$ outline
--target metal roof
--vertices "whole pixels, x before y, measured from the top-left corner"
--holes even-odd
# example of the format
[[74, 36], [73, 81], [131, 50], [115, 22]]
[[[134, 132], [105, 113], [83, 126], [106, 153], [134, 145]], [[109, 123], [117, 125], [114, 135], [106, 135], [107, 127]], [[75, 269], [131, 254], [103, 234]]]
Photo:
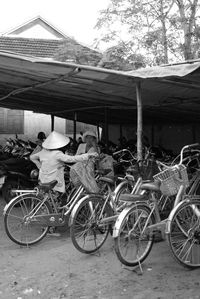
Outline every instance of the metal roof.
[[136, 71], [128, 72], [117, 71], [87, 66], [52, 61], [26, 56], [21, 56], [6, 52], [0, 52], [0, 106], [13, 109], [31, 110], [35, 112], [51, 114], [60, 117], [70, 119], [74, 119], [74, 112], [77, 112], [77, 120], [88, 123], [95, 124], [104, 122], [105, 109], [106, 110], [109, 123], [117, 123], [132, 124], [136, 122], [136, 82], [141, 81], [144, 116], [144, 122], [176, 121], [191, 122], [198, 122], [198, 118], [200, 114], [200, 61], [194, 61], [173, 65], [142, 69]]

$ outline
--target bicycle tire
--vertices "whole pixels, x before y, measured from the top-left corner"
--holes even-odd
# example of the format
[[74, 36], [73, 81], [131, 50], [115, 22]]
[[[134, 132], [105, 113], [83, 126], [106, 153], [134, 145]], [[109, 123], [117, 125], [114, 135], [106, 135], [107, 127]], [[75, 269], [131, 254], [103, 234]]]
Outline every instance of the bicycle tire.
[[[95, 197], [95, 195], [90, 195], [92, 196], [87, 197], [84, 201], [80, 203], [73, 217], [72, 223], [70, 229], [70, 234], [72, 242], [75, 248], [79, 251], [83, 253], [88, 254], [92, 253], [100, 249], [106, 240], [110, 229], [110, 224], [106, 223], [105, 225], [100, 225], [100, 219], [98, 219], [100, 213], [104, 204], [105, 198], [102, 196]], [[111, 215], [111, 208], [106, 203], [103, 216], [107, 217]], [[83, 245], [80, 238], [83, 237]], [[97, 238], [99, 237], [99, 243]], [[87, 247], [85, 246], [87, 242]]]
[[[126, 266], [136, 266], [143, 262], [147, 257], [152, 249], [154, 237], [152, 232], [142, 235], [140, 235], [141, 231], [140, 231], [145, 224], [144, 220], [148, 218], [151, 212], [150, 208], [148, 206], [141, 204], [136, 204], [125, 213], [121, 212], [124, 214], [121, 220], [118, 232], [118, 236], [114, 239], [115, 245], [115, 251], [118, 258], [120, 262]], [[144, 249], [142, 253], [138, 256], [139, 250], [140, 245], [142, 245], [141, 241], [147, 241]], [[130, 246], [130, 250], [131, 257], [126, 256], [129, 248], [121, 247], [121, 243], [124, 241], [126, 246]], [[153, 213], [149, 219], [151, 224], [155, 223], [155, 219]], [[135, 257], [133, 257], [134, 247], [136, 248], [136, 253]], [[127, 235], [131, 232], [131, 235]], [[141, 223], [139, 222], [141, 218]], [[143, 220], [143, 225], [142, 223]], [[125, 253], [124, 251], [125, 248]], [[129, 229], [130, 226], [130, 230]], [[126, 232], [127, 229], [127, 233]]]
[[195, 207], [200, 213], [200, 200], [187, 200], [181, 204], [173, 216], [170, 222], [170, 228], [167, 237], [170, 249], [175, 260], [179, 262], [183, 266], [192, 269], [200, 267], [200, 217], [195, 214]]
[[[30, 215], [32, 207], [36, 207], [35, 204], [40, 204], [43, 200], [35, 195], [31, 194], [26, 194], [17, 197], [15, 201], [14, 199], [8, 206], [4, 216], [4, 221], [5, 231], [8, 237], [14, 242], [19, 245], [24, 246], [34, 245], [43, 239], [46, 235], [49, 230], [49, 226], [45, 225], [41, 223], [41, 229], [39, 221], [34, 223], [34, 220], [28, 223], [26, 219]], [[51, 214], [52, 210], [50, 205], [46, 200], [40, 208], [39, 212], [47, 214]], [[12, 230], [12, 219], [17, 222], [18, 219], [19, 223], [14, 225], [14, 230]], [[33, 228], [32, 232], [34, 236], [35, 234], [34, 240], [31, 236], [31, 223]], [[17, 230], [18, 225], [21, 232], [19, 238]], [[30, 233], [29, 238], [26, 234]], [[37, 214], [37, 216], [41, 214]]]

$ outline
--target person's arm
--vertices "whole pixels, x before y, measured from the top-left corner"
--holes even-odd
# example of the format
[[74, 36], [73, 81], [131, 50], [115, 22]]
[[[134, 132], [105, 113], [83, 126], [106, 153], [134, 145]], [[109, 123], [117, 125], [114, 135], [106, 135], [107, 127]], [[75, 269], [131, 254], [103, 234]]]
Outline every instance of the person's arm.
[[30, 160], [38, 167], [39, 170], [41, 167], [40, 157], [39, 154], [40, 152], [33, 154], [30, 156]]
[[90, 158], [88, 157], [94, 157], [98, 155], [95, 153], [90, 153], [79, 155], [72, 156], [65, 154], [64, 154], [61, 152], [60, 151], [57, 155], [58, 160], [59, 160], [66, 163], [70, 163], [86, 161]]

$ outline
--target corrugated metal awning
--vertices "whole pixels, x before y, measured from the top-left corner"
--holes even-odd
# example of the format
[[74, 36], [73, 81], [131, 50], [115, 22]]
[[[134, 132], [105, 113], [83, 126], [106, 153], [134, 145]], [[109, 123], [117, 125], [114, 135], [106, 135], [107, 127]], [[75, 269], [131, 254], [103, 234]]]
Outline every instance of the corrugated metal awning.
[[109, 123], [135, 123], [136, 113], [136, 82], [141, 81], [143, 106], [144, 110], [144, 121], [166, 121], [171, 120], [187, 122], [189, 121], [193, 122], [197, 121], [200, 114], [200, 61], [195, 61], [173, 65], [150, 68], [129, 72], [124, 72], [73, 64], [56, 62], [48, 60], [16, 55], [12, 53], [8, 53], [0, 52], [0, 106], [13, 109], [31, 110], [35, 112], [51, 114], [68, 119], [73, 119], [75, 111], [77, 114], [77, 120], [94, 124], [104, 122], [104, 114], [106, 107]]

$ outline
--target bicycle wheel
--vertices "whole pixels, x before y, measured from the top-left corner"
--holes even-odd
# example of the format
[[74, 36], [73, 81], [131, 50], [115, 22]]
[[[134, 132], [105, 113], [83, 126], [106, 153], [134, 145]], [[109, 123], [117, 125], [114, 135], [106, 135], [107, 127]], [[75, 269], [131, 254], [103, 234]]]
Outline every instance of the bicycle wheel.
[[[42, 216], [46, 215], [51, 213], [51, 208], [48, 202], [42, 203], [42, 199], [39, 198], [32, 194], [26, 194], [17, 197], [16, 200], [12, 201], [8, 207], [5, 213], [4, 218], [5, 231], [9, 238], [14, 242], [20, 245], [25, 246], [32, 245], [38, 242], [44, 238], [48, 231], [49, 227], [48, 225], [45, 225], [45, 221], [43, 221]], [[40, 215], [41, 217], [36, 217]]]
[[88, 196], [84, 201], [80, 203], [74, 215], [71, 226], [70, 231], [72, 242], [76, 249], [83, 253], [87, 254], [92, 253], [96, 251], [103, 245], [107, 238], [111, 226], [107, 223], [102, 223], [102, 219], [111, 215], [111, 209], [107, 204], [105, 205], [104, 197]]
[[142, 262], [146, 259], [150, 252], [153, 244], [153, 232], [146, 230], [143, 232], [144, 228], [156, 222], [155, 221], [153, 214], [150, 217], [150, 208], [144, 205], [140, 204], [136, 204], [131, 208], [127, 209], [127, 212], [121, 212], [122, 217], [118, 229], [118, 236], [114, 239], [115, 243], [115, 251], [119, 260], [123, 264], [127, 266], [135, 266]]
[[182, 265], [189, 268], [195, 268], [200, 267], [200, 200], [193, 200], [195, 201], [183, 202], [178, 208], [171, 220], [169, 234], [168, 232], [167, 236], [171, 251], [176, 260]]

